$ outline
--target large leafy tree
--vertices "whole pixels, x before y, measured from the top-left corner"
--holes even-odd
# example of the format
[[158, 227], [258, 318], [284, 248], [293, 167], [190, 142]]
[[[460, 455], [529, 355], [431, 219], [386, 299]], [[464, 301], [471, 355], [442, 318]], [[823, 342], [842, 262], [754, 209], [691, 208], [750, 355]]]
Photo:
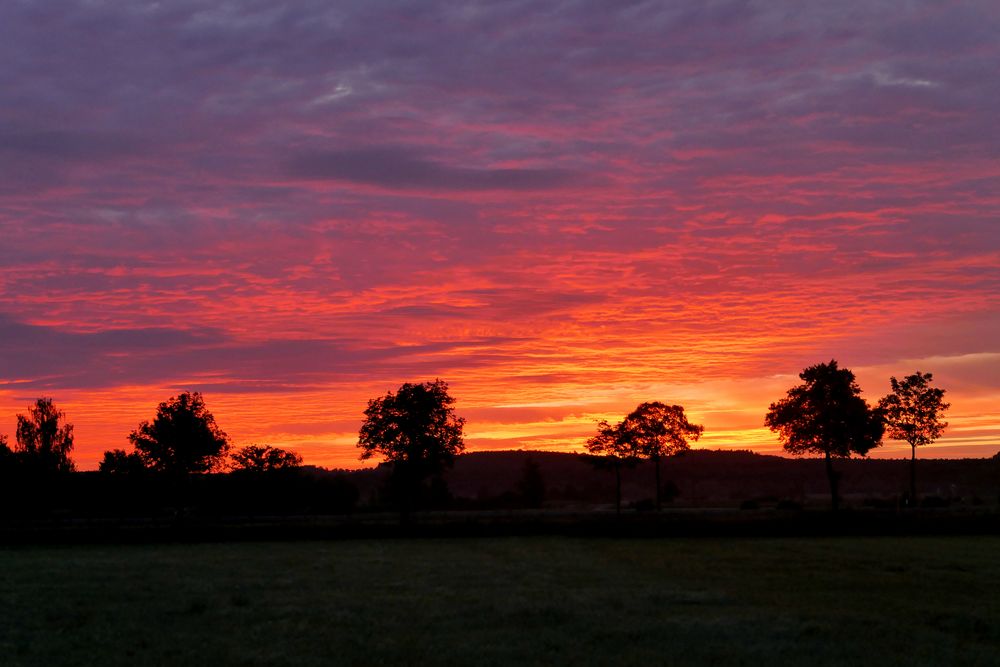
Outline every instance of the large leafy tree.
[[389, 392], [383, 396], [369, 400], [359, 435], [360, 459], [365, 460], [378, 456], [393, 465], [393, 479], [404, 516], [408, 512], [420, 483], [430, 476], [439, 474], [454, 461], [455, 456], [464, 450], [463, 430], [465, 422], [464, 418], [456, 416], [453, 406], [455, 400], [448, 392], [448, 384], [437, 378], [434, 382], [404, 383], [395, 393]]
[[879, 403], [887, 429], [886, 435], [891, 439], [906, 441], [911, 447], [910, 486], [910, 502], [916, 502], [916, 448], [933, 442], [939, 438], [948, 424], [943, 419], [944, 413], [951, 406], [943, 400], [945, 390], [931, 386], [934, 375], [918, 371], [900, 381], [895, 377], [890, 377], [891, 393], [881, 399]]
[[41, 473], [66, 472], [74, 470], [74, 465], [70, 457], [73, 446], [73, 425], [65, 422], [65, 414], [56, 408], [51, 398], [39, 398], [29, 408], [27, 417], [18, 413], [17, 422], [15, 456], [30, 469]]
[[249, 445], [232, 454], [233, 469], [259, 473], [297, 467], [302, 464], [302, 457], [295, 452], [266, 445]]
[[690, 448], [690, 442], [698, 440], [703, 432], [703, 426], [689, 422], [682, 407], [678, 405], [669, 405], [659, 402], [644, 402], [627, 415], [621, 426], [622, 436], [636, 452], [652, 461], [654, 465], [656, 490], [655, 494], [656, 510], [661, 509], [661, 459], [677, 454]]
[[633, 440], [627, 436], [622, 423], [612, 425], [604, 419], [597, 423], [597, 434], [586, 441], [585, 446], [588, 453], [586, 459], [596, 467], [614, 470], [615, 475], [616, 491], [615, 500], [616, 514], [621, 515], [621, 472], [624, 467], [632, 467], [638, 462], [640, 455]]
[[799, 376], [803, 383], [788, 390], [786, 398], [771, 404], [764, 423], [781, 438], [785, 450], [793, 455], [814, 454], [823, 456], [831, 491], [832, 508], [836, 510], [839, 504], [838, 475], [833, 467], [833, 458], [847, 458], [855, 454], [863, 456], [881, 443], [884, 427], [879, 409], [871, 408], [861, 396], [861, 391], [851, 370], [839, 368], [835, 359], [826, 364], [819, 364], [806, 368]]
[[154, 470], [174, 474], [181, 474], [205, 472], [218, 468], [228, 452], [229, 446], [227, 435], [217, 426], [213, 415], [207, 410], [201, 393], [184, 392], [159, 405], [154, 420], [142, 422], [129, 436], [129, 440], [148, 467]]

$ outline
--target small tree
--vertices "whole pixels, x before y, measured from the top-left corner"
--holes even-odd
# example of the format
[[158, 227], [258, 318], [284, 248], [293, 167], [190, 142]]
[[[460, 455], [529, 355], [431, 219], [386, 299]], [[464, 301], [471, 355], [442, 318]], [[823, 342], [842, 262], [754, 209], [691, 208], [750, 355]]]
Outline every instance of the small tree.
[[626, 437], [622, 423], [612, 426], [604, 419], [597, 423], [598, 432], [586, 442], [585, 447], [588, 452], [586, 459], [597, 467], [614, 470], [615, 475], [616, 491], [615, 498], [616, 514], [620, 516], [621, 512], [621, 472], [623, 467], [633, 467], [638, 461], [640, 456], [632, 439]]
[[261, 473], [277, 470], [297, 467], [302, 464], [302, 457], [294, 452], [270, 446], [249, 445], [236, 452], [232, 456], [234, 470], [240, 470]]
[[229, 447], [227, 436], [217, 425], [213, 416], [207, 409], [200, 393], [184, 392], [159, 405], [153, 422], [143, 422], [129, 435], [129, 439], [148, 467], [154, 470], [178, 475], [205, 472], [218, 468], [226, 455]]
[[654, 464], [656, 489], [655, 498], [657, 511], [661, 510], [661, 459], [689, 449], [689, 441], [697, 441], [703, 432], [703, 426], [689, 423], [682, 406], [676, 405], [669, 405], [659, 402], [647, 402], [641, 404], [625, 418], [621, 426], [622, 435], [639, 454], [651, 460]]
[[890, 380], [892, 393], [882, 398], [879, 403], [886, 425], [888, 438], [905, 441], [911, 445], [910, 488], [910, 499], [914, 504], [917, 498], [916, 487], [916, 448], [933, 442], [939, 438], [948, 424], [942, 420], [945, 412], [951, 405], [943, 401], [945, 390], [931, 386], [932, 374], [918, 371], [900, 381], [893, 376]]
[[28, 416], [17, 414], [16, 446], [15, 453], [18, 459], [32, 470], [43, 473], [72, 472], [75, 466], [69, 456], [73, 448], [73, 425], [64, 421], [65, 414], [55, 407], [51, 398], [39, 398], [29, 409]]
[[838, 475], [833, 468], [832, 459], [836, 457], [849, 458], [853, 453], [863, 456], [881, 443], [884, 427], [879, 409], [871, 409], [864, 399], [851, 371], [839, 368], [835, 359], [827, 364], [820, 364], [806, 368], [799, 376], [805, 383], [789, 389], [786, 398], [771, 404], [764, 423], [779, 435], [787, 452], [797, 455], [810, 453], [823, 455], [831, 491], [831, 502], [833, 511], [839, 507]]
[[0, 434], [0, 473], [2, 473], [8, 466], [12, 464], [15, 459], [15, 454], [9, 447], [7, 441], [7, 436]]
[[360, 459], [365, 460], [378, 456], [391, 463], [393, 479], [404, 521], [421, 482], [429, 476], [439, 474], [454, 461], [455, 456], [464, 451], [463, 428], [466, 420], [455, 415], [453, 406], [455, 399], [448, 394], [448, 385], [438, 378], [433, 382], [403, 384], [396, 393], [388, 392], [385, 396], [369, 400], [359, 435], [358, 447], [362, 450]]
[[121, 449], [113, 449], [104, 452], [103, 458], [99, 463], [99, 472], [103, 473], [121, 475], [132, 475], [141, 473], [147, 470], [146, 463], [137, 451], [127, 452]]

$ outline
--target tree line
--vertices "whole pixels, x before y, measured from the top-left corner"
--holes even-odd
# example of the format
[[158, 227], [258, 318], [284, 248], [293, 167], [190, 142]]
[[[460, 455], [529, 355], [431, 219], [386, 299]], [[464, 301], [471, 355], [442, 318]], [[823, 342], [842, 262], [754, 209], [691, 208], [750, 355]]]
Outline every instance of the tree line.
[[[866, 455], [881, 444], [884, 437], [907, 442], [911, 447], [909, 504], [916, 502], [916, 448], [936, 441], [948, 424], [942, 419], [950, 404], [943, 401], [945, 390], [932, 386], [933, 374], [918, 371], [902, 379], [890, 378], [891, 391], [872, 406], [862, 397], [854, 373], [832, 361], [805, 368], [799, 375], [802, 383], [789, 389], [785, 397], [771, 404], [765, 418], [765, 425], [779, 436], [785, 451], [794, 455], [815, 455], [823, 458], [830, 489], [832, 510], [839, 507], [839, 475], [834, 467], [834, 459]], [[681, 406], [658, 403], [643, 403], [618, 424], [598, 423], [597, 433], [585, 445], [595, 464], [613, 470], [616, 477], [616, 510], [621, 509], [621, 470], [645, 458], [655, 462], [657, 509], [660, 504], [660, 459], [688, 450], [689, 443], [700, 438], [704, 427], [688, 423]]]
[[[795, 455], [815, 454], [823, 458], [830, 487], [832, 509], [839, 508], [838, 475], [832, 461], [857, 455], [864, 456], [882, 443], [883, 436], [907, 442], [911, 447], [909, 504], [916, 501], [916, 447], [929, 444], [939, 437], [948, 424], [942, 419], [950, 405], [943, 400], [945, 390], [932, 386], [933, 374], [918, 371], [900, 380], [890, 377], [891, 392], [873, 405], [864, 400], [854, 374], [833, 360], [806, 368], [799, 376], [803, 383], [789, 389], [785, 397], [771, 404], [763, 422], [778, 435], [786, 452]], [[453, 400], [442, 380], [420, 384], [404, 384], [399, 391], [369, 401], [358, 445], [362, 450], [362, 460], [378, 455], [392, 464], [403, 507], [408, 507], [416, 488], [429, 478], [434, 479], [465, 449], [462, 434], [464, 420], [454, 415]], [[682, 406], [657, 402], [644, 402], [615, 425], [600, 420], [596, 434], [585, 442], [588, 460], [596, 465], [614, 471], [616, 479], [616, 512], [621, 511], [621, 470], [645, 458], [653, 463], [655, 508], [660, 510], [662, 497], [661, 462], [686, 450], [704, 433], [704, 427], [690, 422]]]
[[[853, 373], [833, 360], [806, 368], [798, 375], [803, 382], [789, 389], [785, 397], [771, 404], [763, 423], [778, 435], [786, 452], [795, 455], [817, 455], [823, 459], [830, 487], [832, 509], [839, 507], [838, 479], [834, 459], [866, 455], [886, 437], [911, 444], [910, 503], [916, 500], [916, 448], [936, 441], [948, 424], [942, 419], [949, 406], [943, 399], [945, 391], [932, 385], [933, 374], [917, 372], [900, 380], [890, 378], [891, 392], [872, 405], [865, 401]], [[404, 517], [436, 486], [443, 485], [442, 474], [464, 450], [464, 418], [457, 416], [447, 383], [439, 379], [430, 382], [402, 384], [399, 389], [368, 401], [357, 444], [361, 460], [380, 458], [391, 466], [390, 487], [393, 499]], [[177, 478], [194, 474], [225, 470], [263, 473], [300, 467], [303, 459], [297, 453], [268, 445], [249, 445], [235, 451], [198, 392], [184, 392], [158, 405], [154, 419], [142, 422], [127, 436], [133, 450], [113, 449], [106, 451], [98, 467], [101, 473], [133, 476], [148, 473]], [[615, 511], [621, 512], [621, 471], [645, 459], [653, 463], [655, 508], [660, 510], [663, 493], [662, 462], [684, 451], [704, 433], [704, 427], [690, 422], [682, 406], [655, 401], [642, 403], [617, 423], [598, 421], [596, 434], [585, 442], [586, 459], [594, 465], [614, 472], [616, 481]], [[16, 470], [32, 475], [55, 476], [72, 471], [73, 427], [50, 398], [38, 398], [25, 415], [18, 414], [14, 447], [0, 434], [0, 470]]]
[[[127, 436], [134, 450], [113, 449], [105, 452], [99, 464], [99, 472], [123, 474], [151, 471], [175, 476], [229, 469], [262, 472], [302, 465], [302, 457], [294, 452], [266, 445], [249, 445], [232, 452], [228, 437], [218, 426], [212, 413], [207, 410], [202, 395], [197, 392], [184, 392], [160, 404], [153, 420], [143, 422]], [[66, 422], [64, 412], [56, 408], [51, 398], [39, 398], [28, 409], [28, 415], [18, 414], [15, 445], [11, 449], [5, 436], [0, 435], [0, 466], [43, 475], [51, 475], [75, 471], [75, 465], [70, 456], [74, 445], [73, 425]]]

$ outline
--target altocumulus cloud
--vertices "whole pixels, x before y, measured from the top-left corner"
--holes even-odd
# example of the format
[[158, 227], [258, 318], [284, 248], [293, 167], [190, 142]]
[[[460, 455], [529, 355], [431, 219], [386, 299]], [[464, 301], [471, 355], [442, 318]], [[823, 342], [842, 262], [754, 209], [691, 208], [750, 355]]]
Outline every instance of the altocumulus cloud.
[[585, 182], [584, 174], [570, 170], [546, 168], [477, 168], [452, 166], [424, 157], [420, 152], [405, 148], [387, 147], [307, 153], [296, 156], [288, 162], [288, 174], [294, 178], [306, 180], [336, 180], [377, 186], [386, 188], [444, 190], [463, 191], [500, 190], [523, 191], [559, 189]]

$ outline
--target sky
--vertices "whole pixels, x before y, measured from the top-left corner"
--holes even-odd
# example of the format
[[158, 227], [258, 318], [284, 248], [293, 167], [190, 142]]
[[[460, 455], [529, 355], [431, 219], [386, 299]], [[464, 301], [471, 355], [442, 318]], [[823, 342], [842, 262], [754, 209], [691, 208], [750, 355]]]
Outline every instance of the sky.
[[[358, 467], [357, 433], [367, 401], [406, 383], [444, 378], [464, 418], [468, 448], [580, 450], [598, 419], [618, 420], [643, 400], [680, 404], [706, 431], [698, 446], [780, 453], [780, 442], [762, 424], [769, 404], [782, 397], [804, 367], [833, 359], [854, 371], [872, 403], [889, 391], [889, 377], [931, 371], [952, 404], [946, 435], [921, 456], [992, 456], [1000, 447], [1000, 6], [995, 2], [503, 2], [5, 0], [0, 6], [0, 432], [12, 438], [17, 418], [37, 396], [51, 396], [75, 426], [77, 467], [94, 469], [106, 448], [128, 448], [127, 435], [163, 401], [183, 390], [199, 391], [234, 445], [269, 444], [297, 450], [310, 465]], [[909, 456], [908, 445], [888, 440], [874, 456]]]

